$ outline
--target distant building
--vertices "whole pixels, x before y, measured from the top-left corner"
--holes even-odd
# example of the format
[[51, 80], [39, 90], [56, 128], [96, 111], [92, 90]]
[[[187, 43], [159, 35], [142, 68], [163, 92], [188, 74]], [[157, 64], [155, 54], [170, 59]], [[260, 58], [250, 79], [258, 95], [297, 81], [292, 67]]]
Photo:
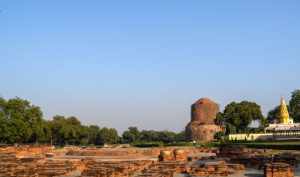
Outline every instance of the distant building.
[[283, 140], [300, 139], [300, 123], [294, 123], [293, 119], [289, 116], [289, 114], [287, 106], [285, 101], [284, 98], [281, 98], [279, 110], [279, 114], [277, 118], [277, 122], [280, 122], [278, 123], [270, 124], [269, 126], [265, 128], [265, 133], [259, 134], [230, 134], [229, 137], [230, 140], [245, 140], [249, 141], [254, 140]]
[[284, 98], [281, 98], [280, 110], [278, 118], [279, 123], [270, 124], [265, 130], [266, 132], [271, 133], [272, 133], [275, 139], [291, 139], [295, 138], [296, 139], [300, 139], [300, 123], [294, 123], [293, 119], [289, 116], [289, 114], [287, 106], [285, 102]]

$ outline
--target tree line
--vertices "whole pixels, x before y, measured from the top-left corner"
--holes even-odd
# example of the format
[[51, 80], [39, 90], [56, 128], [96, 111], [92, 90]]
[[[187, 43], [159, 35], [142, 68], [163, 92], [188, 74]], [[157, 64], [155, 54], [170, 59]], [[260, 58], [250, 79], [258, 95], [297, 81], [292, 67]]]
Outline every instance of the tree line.
[[108, 144], [127, 143], [131, 143], [139, 141], [143, 142], [158, 141], [165, 143], [184, 140], [184, 135], [182, 132], [178, 133], [170, 131], [163, 131], [145, 130], [139, 131], [137, 127], [131, 127], [120, 136], [119, 135], [116, 129], [104, 127], [101, 128], [96, 125], [83, 125], [78, 118], [73, 116], [69, 117], [58, 115], [53, 117], [52, 120], [47, 120], [43, 118], [43, 114], [39, 106], [32, 105], [29, 101], [19, 98], [14, 98], [6, 100], [4, 98], [0, 98], [0, 143], [9, 144], [15, 144], [13, 143], [23, 144], [43, 143], [57, 145], [99, 145]]
[[[49, 120], [43, 119], [43, 113], [39, 107], [31, 104], [29, 101], [19, 98], [5, 99], [0, 97], [0, 143], [10, 144], [17, 143], [42, 143], [58, 145], [97, 145], [123, 143], [146, 142], [150, 142], [157, 141], [165, 143], [171, 143], [173, 142], [186, 141], [184, 131], [180, 132], [147, 130], [140, 130], [136, 127], [130, 127], [120, 135], [118, 133], [116, 129], [104, 127], [101, 128], [96, 125], [83, 125], [78, 118], [74, 117], [75, 116], [67, 117], [58, 115]], [[232, 102], [227, 105], [224, 110], [217, 115], [216, 123], [225, 127], [225, 134], [236, 133], [246, 133], [263, 131], [264, 128], [278, 118], [279, 107], [276, 107], [270, 111], [266, 117], [263, 116], [260, 106], [256, 102], [243, 101], [241, 102]], [[288, 107], [291, 117], [294, 118], [294, 122], [300, 122], [300, 90], [294, 90], [292, 94]], [[252, 127], [248, 126], [254, 121], [258, 121], [258, 127]]]
[[17, 143], [43, 143], [59, 145], [67, 145], [65, 144], [78, 145], [93, 144], [98, 145], [106, 143], [114, 144], [119, 142], [119, 138], [117, 130], [112, 128], [105, 128], [107, 127], [100, 128], [96, 125], [86, 126], [81, 124], [78, 118], [74, 117], [54, 116], [52, 120], [47, 120], [43, 119], [43, 114], [40, 108], [31, 104], [29, 101], [19, 98], [15, 98], [7, 100], [0, 98], [0, 143], [10, 144]]

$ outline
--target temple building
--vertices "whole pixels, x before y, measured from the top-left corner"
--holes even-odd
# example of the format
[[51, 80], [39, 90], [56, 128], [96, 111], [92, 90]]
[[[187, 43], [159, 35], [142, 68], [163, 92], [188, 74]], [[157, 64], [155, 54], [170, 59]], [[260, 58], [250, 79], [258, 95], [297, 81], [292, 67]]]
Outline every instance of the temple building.
[[268, 133], [272, 133], [275, 139], [294, 139], [292, 138], [300, 139], [300, 123], [294, 123], [292, 118], [289, 115], [288, 109], [284, 99], [282, 97], [281, 99], [281, 103], [279, 109], [279, 114], [277, 120], [280, 123], [274, 123], [269, 125], [265, 130]]
[[246, 134], [230, 134], [229, 136], [229, 140], [245, 140], [249, 141], [260, 140], [285, 140], [300, 139], [300, 123], [294, 123], [292, 118], [289, 115], [288, 108], [284, 99], [285, 98], [281, 98], [278, 115], [275, 119], [275, 123], [269, 124], [269, 126], [265, 128], [265, 133], [259, 133], [261, 134], [256, 133]]

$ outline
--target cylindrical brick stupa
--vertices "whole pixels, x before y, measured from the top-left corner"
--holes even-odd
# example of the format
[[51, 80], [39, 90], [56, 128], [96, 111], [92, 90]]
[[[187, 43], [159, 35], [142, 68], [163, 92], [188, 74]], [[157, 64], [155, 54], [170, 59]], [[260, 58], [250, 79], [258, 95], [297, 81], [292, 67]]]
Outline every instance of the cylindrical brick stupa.
[[221, 127], [217, 126], [215, 122], [216, 117], [219, 112], [219, 108], [218, 104], [211, 100], [207, 98], [201, 98], [191, 106], [191, 121], [186, 127], [186, 133], [187, 137], [189, 140], [202, 141], [212, 141], [214, 138], [215, 133], [221, 131]]
[[206, 124], [214, 124], [214, 119], [215, 121], [216, 116], [219, 112], [219, 108], [218, 104], [207, 98], [201, 98], [191, 106], [191, 121], [198, 121], [199, 123]]

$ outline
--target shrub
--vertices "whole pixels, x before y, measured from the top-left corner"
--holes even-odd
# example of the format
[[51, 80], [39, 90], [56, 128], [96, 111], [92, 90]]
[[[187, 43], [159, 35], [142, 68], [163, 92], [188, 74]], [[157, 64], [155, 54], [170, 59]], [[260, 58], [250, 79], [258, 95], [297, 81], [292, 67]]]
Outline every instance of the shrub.
[[144, 148], [149, 147], [160, 147], [164, 146], [163, 142], [136, 142], [131, 144], [132, 146]]
[[266, 149], [270, 149], [287, 150], [299, 150], [300, 148], [300, 142], [283, 141], [267, 142], [260, 141], [250, 142], [245, 142], [240, 141], [236, 142], [233, 142], [229, 143], [230, 145], [237, 146], [242, 145], [249, 148]]

